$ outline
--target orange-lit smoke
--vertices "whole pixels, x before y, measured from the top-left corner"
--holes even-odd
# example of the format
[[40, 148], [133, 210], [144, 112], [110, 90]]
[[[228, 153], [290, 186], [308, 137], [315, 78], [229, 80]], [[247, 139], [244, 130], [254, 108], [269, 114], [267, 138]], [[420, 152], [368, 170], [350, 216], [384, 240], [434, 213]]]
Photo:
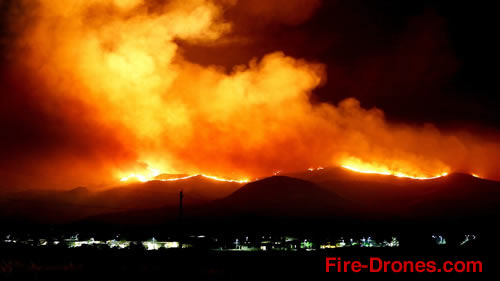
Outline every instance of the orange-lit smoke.
[[[113, 128], [109, 133], [120, 140], [123, 146], [135, 153], [134, 159], [126, 163], [111, 163], [113, 174], [109, 176], [119, 179], [134, 174], [148, 174], [150, 168], [165, 173], [202, 174], [233, 179], [252, 178], [271, 174], [274, 170], [294, 170], [312, 167], [341, 165], [373, 168], [377, 166], [394, 174], [402, 174], [414, 177], [431, 177], [455, 171], [476, 172], [485, 177], [500, 178], [500, 171], [494, 164], [500, 152], [498, 143], [480, 139], [465, 133], [442, 133], [432, 126], [415, 127], [388, 123], [379, 109], [363, 109], [356, 99], [348, 99], [335, 106], [330, 104], [311, 104], [309, 98], [313, 90], [325, 82], [325, 66], [290, 57], [279, 50], [228, 71], [217, 66], [205, 67], [189, 61], [183, 57], [178, 41], [187, 41], [191, 44], [219, 44], [231, 36], [232, 23], [224, 20], [224, 9], [234, 5], [236, 1], [194, 0], [156, 1], [134, 0], [78, 0], [66, 1], [40, 0], [18, 45], [24, 47], [18, 58], [47, 89], [41, 99], [75, 99], [90, 109], [94, 122]], [[272, 7], [264, 6], [260, 9], [253, 7], [252, 12], [272, 13]], [[290, 22], [303, 20], [299, 15], [296, 20], [290, 13]], [[308, 2], [300, 1], [299, 7]]]

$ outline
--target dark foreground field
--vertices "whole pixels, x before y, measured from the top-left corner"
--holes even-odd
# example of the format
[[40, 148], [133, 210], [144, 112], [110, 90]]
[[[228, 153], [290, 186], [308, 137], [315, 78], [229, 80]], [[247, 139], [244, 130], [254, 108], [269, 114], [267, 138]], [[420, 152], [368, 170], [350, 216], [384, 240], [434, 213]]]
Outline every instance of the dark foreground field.
[[[0, 280], [91, 280], [96, 279], [119, 280], [325, 280], [366, 279], [425, 280], [499, 280], [498, 235], [496, 224], [500, 217], [500, 183], [476, 178], [470, 175], [458, 174], [427, 181], [419, 181], [376, 175], [361, 176], [341, 169], [324, 169], [319, 171], [267, 178], [243, 186], [209, 181], [199, 177], [175, 183], [156, 181], [95, 193], [83, 188], [66, 191], [29, 191], [9, 194], [0, 201], [0, 237], [30, 236], [49, 239], [59, 237], [58, 233], [80, 233], [83, 239], [95, 238], [103, 241], [116, 238], [117, 232], [130, 241], [144, 241], [160, 234], [184, 239], [192, 233], [205, 234], [210, 237], [222, 237], [240, 233], [252, 234], [259, 233], [296, 233], [292, 236], [322, 240], [324, 235], [334, 237], [350, 237], [356, 233], [375, 233], [389, 238], [393, 235], [401, 241], [401, 248], [348, 248], [312, 251], [282, 252], [223, 252], [203, 249], [216, 249], [220, 247], [163, 250], [149, 252], [139, 248], [119, 250], [113, 249], [81, 248], [76, 249], [41, 247], [28, 248], [0, 246]], [[367, 265], [371, 256], [390, 261], [435, 261], [438, 268], [445, 261], [482, 261], [482, 273], [366, 273], [325, 273], [325, 257], [339, 257], [345, 261], [359, 261]], [[446, 234], [447, 246], [442, 248], [428, 246], [433, 233]], [[476, 234], [479, 238], [473, 247], [465, 248], [459, 245], [465, 234]], [[221, 190], [225, 192], [213, 198], [206, 198], [205, 190]], [[184, 190], [183, 210], [179, 210], [179, 190]]]
[[[291, 280], [361, 280], [379, 278], [386, 280], [498, 280], [499, 260], [494, 249], [437, 249], [354, 248], [334, 249], [327, 251], [301, 252], [228, 252], [179, 249], [148, 252], [141, 250], [85, 249], [5, 248], [0, 251], [0, 280], [124, 280]], [[478, 260], [483, 262], [483, 273], [371, 273], [367, 272], [351, 273], [325, 272], [325, 259], [327, 257], [339, 257], [343, 260], [360, 261], [368, 265], [369, 257], [379, 257], [384, 260], [402, 260], [424, 261], [435, 260], [439, 266], [443, 261]]]

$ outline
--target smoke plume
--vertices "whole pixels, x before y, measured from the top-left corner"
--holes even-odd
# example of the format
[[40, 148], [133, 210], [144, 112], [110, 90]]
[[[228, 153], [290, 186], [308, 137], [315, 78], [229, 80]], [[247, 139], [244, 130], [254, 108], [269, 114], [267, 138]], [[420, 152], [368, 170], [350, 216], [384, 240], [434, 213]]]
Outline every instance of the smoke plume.
[[[234, 26], [224, 18], [225, 10], [241, 6], [251, 14], [260, 14], [264, 20], [294, 25], [303, 22], [320, 6], [319, 1], [281, 1], [265, 4], [272, 1], [192, 0], [156, 1], [136, 0], [75, 0], [69, 1], [25, 0], [20, 7], [23, 15], [9, 20], [10, 30], [16, 30], [15, 44], [9, 47], [9, 60], [13, 65], [5, 80], [11, 97], [5, 97], [3, 117], [8, 140], [2, 147], [9, 159], [2, 159], [2, 177], [12, 184], [61, 186], [104, 183], [135, 173], [146, 173], [152, 169], [167, 173], [205, 174], [236, 179], [269, 175], [278, 170], [294, 170], [312, 167], [344, 165], [389, 170], [394, 173], [418, 177], [430, 177], [456, 171], [475, 173], [485, 177], [500, 179], [500, 171], [494, 166], [500, 151], [498, 142], [471, 135], [466, 132], [443, 133], [431, 125], [414, 126], [387, 123], [381, 110], [363, 108], [355, 98], [349, 98], [336, 105], [309, 102], [314, 90], [326, 82], [326, 67], [322, 64], [288, 56], [279, 50], [228, 70], [218, 65], [202, 66], [185, 58], [179, 41], [195, 45], [217, 45], [231, 39]], [[287, 10], [279, 9], [285, 3], [292, 2]]]

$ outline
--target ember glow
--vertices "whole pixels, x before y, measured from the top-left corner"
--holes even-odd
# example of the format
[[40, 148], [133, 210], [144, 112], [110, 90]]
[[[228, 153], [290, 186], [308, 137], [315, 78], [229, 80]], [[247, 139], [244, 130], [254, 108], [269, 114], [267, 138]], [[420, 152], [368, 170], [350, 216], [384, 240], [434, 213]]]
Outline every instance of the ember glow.
[[246, 179], [235, 180], [233, 179], [226, 179], [218, 177], [200, 174], [174, 178], [162, 179], [157, 179], [156, 177], [157, 175], [153, 177], [141, 175], [132, 174], [128, 176], [121, 179], [122, 182], [126, 182], [130, 180], [137, 180], [141, 182], [146, 182], [155, 180], [158, 181], [175, 181], [184, 180], [192, 178], [199, 176], [209, 179], [217, 181], [225, 182], [242, 183], [247, 183], [251, 181], [252, 180]]
[[421, 180], [433, 179], [442, 177], [448, 175], [448, 172], [445, 171], [439, 174], [425, 174], [425, 172], [419, 169], [412, 170], [408, 169], [408, 166], [404, 167], [407, 169], [394, 170], [382, 164], [372, 163], [365, 163], [356, 158], [352, 158], [343, 162], [342, 167], [349, 170], [356, 172], [370, 174], [390, 175], [393, 176]]
[[356, 172], [370, 174], [390, 175], [398, 177], [414, 179], [421, 180], [425, 180], [438, 178], [443, 177], [449, 175], [446, 172], [436, 176], [432, 177], [419, 177], [407, 175], [399, 172], [396, 172], [390, 171], [382, 167], [383, 168], [377, 168], [373, 170], [366, 170], [363, 168], [347, 166], [342, 166], [343, 168]]
[[322, 170], [325, 168], [323, 167], [320, 167], [316, 168], [308, 168], [308, 172], [309, 171], [313, 172], [311, 171], [317, 171]]
[[[375, 108], [364, 108], [356, 98], [349, 98], [335, 104], [311, 101], [317, 89], [326, 83], [326, 66], [320, 62], [291, 57], [278, 49], [228, 69], [219, 65], [206, 65], [193, 61], [184, 55], [183, 45], [219, 47], [232, 42], [253, 41], [233, 35], [237, 22], [225, 18], [225, 11], [237, 6], [238, 0], [174, 0], [170, 1], [120, 0], [25, 0], [26, 17], [12, 17], [10, 24], [20, 34], [11, 49], [11, 57], [21, 78], [27, 75], [34, 87], [29, 94], [41, 116], [49, 116], [36, 124], [46, 138], [48, 148], [29, 154], [30, 149], [19, 149], [15, 157], [17, 165], [5, 165], [1, 176], [18, 185], [34, 182], [52, 186], [95, 185], [116, 179], [146, 181], [152, 180], [161, 173], [199, 175], [215, 180], [238, 182], [283, 171], [305, 170], [310, 167], [339, 166], [362, 172], [369, 172], [420, 179], [437, 177], [456, 171], [476, 171], [486, 178], [500, 178], [500, 170], [496, 163], [500, 153], [500, 143], [465, 131], [441, 131], [432, 125], [406, 125], [387, 121], [382, 110]], [[280, 24], [297, 24], [306, 20], [320, 6], [318, 1], [295, 1], [285, 1], [290, 8], [284, 13], [281, 5], [261, 4], [269, 1], [253, 1], [246, 10]], [[24, 182], [17, 176], [24, 166], [29, 166], [32, 176]]]

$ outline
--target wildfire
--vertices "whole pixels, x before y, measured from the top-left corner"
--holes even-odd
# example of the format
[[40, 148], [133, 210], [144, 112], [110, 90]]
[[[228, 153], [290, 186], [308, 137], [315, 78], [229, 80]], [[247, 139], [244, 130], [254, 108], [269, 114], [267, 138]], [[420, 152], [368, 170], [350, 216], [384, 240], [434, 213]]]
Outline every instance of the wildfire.
[[149, 173], [145, 175], [141, 174], [136, 174], [134, 173], [120, 179], [120, 181], [124, 182], [129, 180], [130, 179], [136, 179], [137, 181], [144, 182], [150, 181], [157, 177], [157, 176], [161, 174], [159, 170], [155, 169], [149, 167], [148, 169]]
[[247, 183], [251, 181], [248, 179], [243, 179], [237, 180], [231, 179], [227, 179], [219, 177], [201, 174], [198, 174], [181, 177], [165, 179], [156, 179], [156, 178], [160, 173], [157, 174], [153, 176], [149, 175], [142, 175], [132, 174], [126, 177], [121, 178], [121, 181], [124, 182], [128, 181], [130, 179], [135, 179], [141, 182], [146, 182], [155, 180], [167, 182], [165, 181], [175, 181], [184, 180], [192, 178], [199, 176], [209, 179], [217, 181], [225, 182], [240, 183]]
[[308, 171], [312, 172], [315, 171], [323, 170], [325, 168], [323, 167], [320, 167], [316, 168], [308, 168]]
[[227, 179], [222, 178], [213, 176], [205, 175], [201, 174], [198, 176], [201, 176], [210, 179], [218, 181], [230, 182], [239, 183], [247, 183], [251, 181], [248, 179], [237, 180]]
[[[363, 162], [356, 158], [351, 158], [343, 162], [342, 167], [349, 170], [360, 173], [372, 174], [387, 175], [404, 178], [407, 178], [419, 180], [425, 180], [438, 178], [443, 177], [448, 175], [448, 172], [442, 172], [437, 174], [431, 175], [426, 174], [417, 170], [411, 172], [402, 172], [403, 169], [393, 170], [384, 165], [375, 163], [369, 163]], [[406, 170], [411, 170], [407, 168]]]
[[[12, 79], [14, 84], [27, 78], [30, 82], [15, 87], [28, 94], [21, 95], [15, 91], [8, 91], [22, 98], [34, 98], [25, 102], [29, 117], [47, 116], [48, 123], [34, 120], [33, 127], [26, 122], [28, 130], [43, 136], [54, 136], [49, 149], [40, 148], [33, 159], [32, 154], [23, 154], [15, 159], [29, 159], [29, 167], [39, 167], [35, 174], [45, 178], [46, 184], [65, 183], [69, 180], [97, 184], [113, 179], [144, 182], [154, 180], [169, 181], [182, 180], [197, 176], [218, 181], [245, 183], [262, 175], [275, 175], [310, 167], [310, 172], [320, 170], [317, 165], [340, 166], [353, 171], [417, 179], [427, 179], [445, 176], [449, 171], [479, 171], [484, 178], [498, 177], [500, 170], [496, 164], [500, 151], [500, 143], [466, 132], [442, 131], [435, 127], [394, 124], [386, 119], [381, 109], [364, 107], [353, 97], [335, 104], [310, 101], [316, 90], [327, 81], [327, 64], [292, 57], [281, 51], [263, 54], [259, 47], [254, 59], [233, 66], [224, 59], [206, 64], [204, 56], [189, 54], [199, 48], [238, 48], [242, 37], [252, 46], [259, 42], [240, 34], [242, 21], [228, 17], [238, 1], [220, 0], [81, 0], [65, 1], [43, 0], [24, 0], [27, 12], [12, 14], [12, 31], [22, 30], [8, 53], [9, 60], [23, 79]], [[252, 3], [265, 21], [274, 20], [277, 15], [301, 13], [315, 1], [239, 1]], [[189, 173], [165, 179], [158, 177], [161, 171], [180, 171]], [[0, 171], [0, 177], [7, 173], [13, 182], [18, 180], [14, 173]], [[147, 161], [160, 170], [142, 169]], [[12, 116], [20, 116], [16, 102], [12, 108]], [[31, 149], [15, 149], [14, 153], [32, 153]], [[70, 172], [60, 173], [70, 163], [75, 168]], [[344, 156], [363, 156], [363, 161], [353, 160]], [[85, 154], [74, 164], [73, 155], [81, 155], [83, 150]], [[283, 10], [282, 2], [297, 8]], [[6, 167], [18, 167], [9, 163]]]

